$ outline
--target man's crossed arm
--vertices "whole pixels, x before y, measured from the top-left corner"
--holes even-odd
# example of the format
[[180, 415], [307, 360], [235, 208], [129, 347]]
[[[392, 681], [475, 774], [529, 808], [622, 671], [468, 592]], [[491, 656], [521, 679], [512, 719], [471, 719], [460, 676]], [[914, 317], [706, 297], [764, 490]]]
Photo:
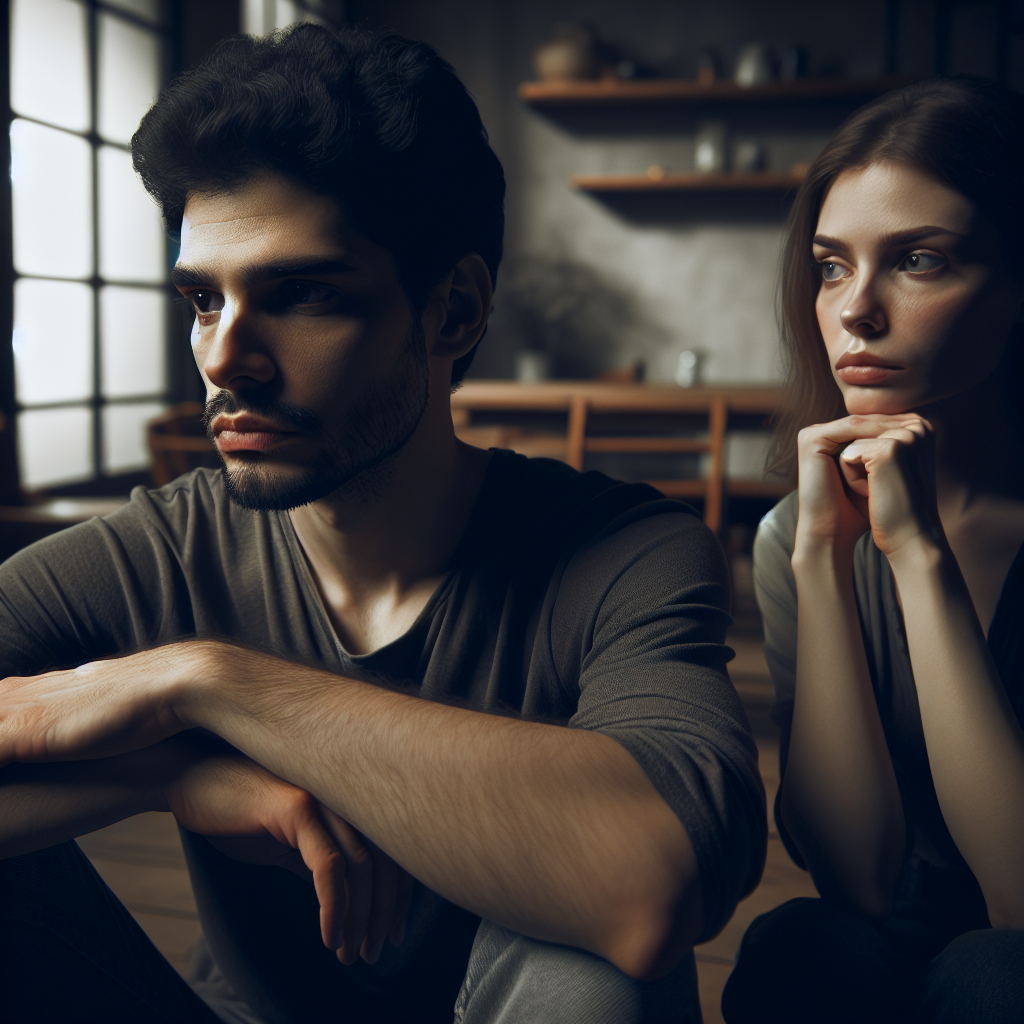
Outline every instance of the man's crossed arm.
[[[41, 676], [6, 679], [0, 686], [0, 764], [130, 757], [188, 729], [201, 728], [222, 738], [268, 772], [319, 801], [328, 842], [307, 824], [307, 853], [295, 839], [309, 869], [319, 855], [318, 893], [345, 869], [326, 867], [331, 841], [343, 845], [349, 823], [402, 868], [453, 903], [524, 934], [591, 950], [636, 978], [655, 977], [670, 969], [700, 935], [703, 921], [696, 858], [684, 828], [628, 751], [603, 734], [499, 717], [424, 701], [222, 643], [193, 641]], [[327, 916], [324, 941], [337, 941], [341, 929]], [[151, 791], [150, 768], [141, 774], [135, 789]], [[380, 918], [398, 927], [398, 911]], [[197, 818], [207, 798], [192, 800]], [[377, 925], [375, 940], [387, 932]]]

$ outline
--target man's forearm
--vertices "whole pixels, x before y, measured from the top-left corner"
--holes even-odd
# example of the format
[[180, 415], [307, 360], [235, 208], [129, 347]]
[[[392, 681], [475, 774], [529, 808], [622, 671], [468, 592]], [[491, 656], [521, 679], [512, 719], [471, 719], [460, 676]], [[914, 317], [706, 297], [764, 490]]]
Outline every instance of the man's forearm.
[[353, 824], [429, 887], [464, 907], [528, 935], [590, 949], [638, 977], [658, 972], [699, 935], [702, 922], [695, 857], [684, 829], [629, 753], [610, 738], [594, 733], [508, 719], [432, 703], [222, 645], [209, 645], [203, 676], [210, 684], [186, 688], [174, 707], [181, 719], [213, 731], [279, 776], [308, 791]]
[[35, 764], [12, 764], [0, 770], [0, 859], [33, 852], [83, 835], [144, 811], [167, 809], [162, 787], [171, 776], [183, 766], [185, 755], [179, 742], [173, 739], [154, 747], [116, 757], [90, 761]]

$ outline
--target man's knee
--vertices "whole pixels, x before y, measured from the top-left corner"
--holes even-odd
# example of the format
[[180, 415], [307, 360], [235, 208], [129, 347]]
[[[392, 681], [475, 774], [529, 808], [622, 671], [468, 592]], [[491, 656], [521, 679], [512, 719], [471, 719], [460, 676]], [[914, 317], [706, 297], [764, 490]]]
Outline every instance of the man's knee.
[[695, 964], [691, 954], [665, 978], [649, 982], [637, 982], [604, 959], [577, 948], [534, 940], [484, 920], [477, 933], [463, 987], [456, 1003], [455, 1024], [663, 1024], [695, 1024], [700, 1021]]
[[1018, 1022], [1024, 1018], [1024, 930], [984, 929], [965, 933], [953, 940], [930, 964], [925, 983], [925, 1020], [939, 1024], [958, 1024]]

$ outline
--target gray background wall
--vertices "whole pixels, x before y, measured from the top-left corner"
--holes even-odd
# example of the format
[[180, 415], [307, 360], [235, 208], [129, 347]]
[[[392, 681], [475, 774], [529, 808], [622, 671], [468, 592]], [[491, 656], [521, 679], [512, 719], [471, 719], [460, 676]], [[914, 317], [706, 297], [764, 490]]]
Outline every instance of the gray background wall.
[[[478, 377], [512, 377], [516, 349], [546, 346], [559, 376], [586, 377], [643, 358], [652, 380], [672, 379], [678, 352], [686, 347], [706, 352], [705, 381], [758, 382], [779, 379], [774, 301], [777, 264], [786, 208], [779, 198], [749, 196], [644, 196], [610, 206], [567, 186], [573, 172], [643, 172], [655, 162], [674, 172], [693, 170], [693, 136], [698, 120], [724, 116], [735, 141], [750, 139], [765, 145], [769, 170], [785, 171], [796, 161], [812, 159], [852, 106], [832, 103], [739, 108], [652, 110], [615, 114], [590, 112], [554, 117], [530, 110], [515, 97], [518, 83], [534, 78], [532, 54], [560, 23], [585, 23], [659, 76], [695, 77], [698, 50], [714, 48], [731, 74], [739, 47], [752, 40], [807, 48], [810, 73], [865, 77], [883, 74], [889, 61], [901, 75], [932, 75], [937, 60], [936, 4], [928, 0], [907, 0], [895, 6], [879, 0], [851, 0], [830, 4], [812, 0], [619, 0], [357, 0], [346, 5], [350, 21], [428, 41], [451, 62], [475, 97], [508, 179], [506, 260], [500, 276], [491, 329], [470, 375]], [[947, 46], [937, 47], [949, 70], [996, 75], [999, 3], [950, 3]], [[1019, 35], [1010, 56], [1011, 74], [1020, 75]], [[887, 15], [894, 13], [893, 32], [887, 49]]]

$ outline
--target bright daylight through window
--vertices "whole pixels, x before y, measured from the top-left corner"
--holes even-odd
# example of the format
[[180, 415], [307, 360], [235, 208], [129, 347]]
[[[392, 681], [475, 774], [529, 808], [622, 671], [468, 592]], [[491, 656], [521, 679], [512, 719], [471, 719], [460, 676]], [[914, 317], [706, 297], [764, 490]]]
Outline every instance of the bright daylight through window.
[[164, 408], [167, 389], [167, 253], [159, 212], [133, 174], [128, 143], [142, 115], [157, 97], [163, 78], [165, 39], [160, 0], [13, 0], [11, 7], [11, 173], [13, 206], [14, 344], [19, 458], [22, 487], [37, 489], [146, 467], [145, 423]]

